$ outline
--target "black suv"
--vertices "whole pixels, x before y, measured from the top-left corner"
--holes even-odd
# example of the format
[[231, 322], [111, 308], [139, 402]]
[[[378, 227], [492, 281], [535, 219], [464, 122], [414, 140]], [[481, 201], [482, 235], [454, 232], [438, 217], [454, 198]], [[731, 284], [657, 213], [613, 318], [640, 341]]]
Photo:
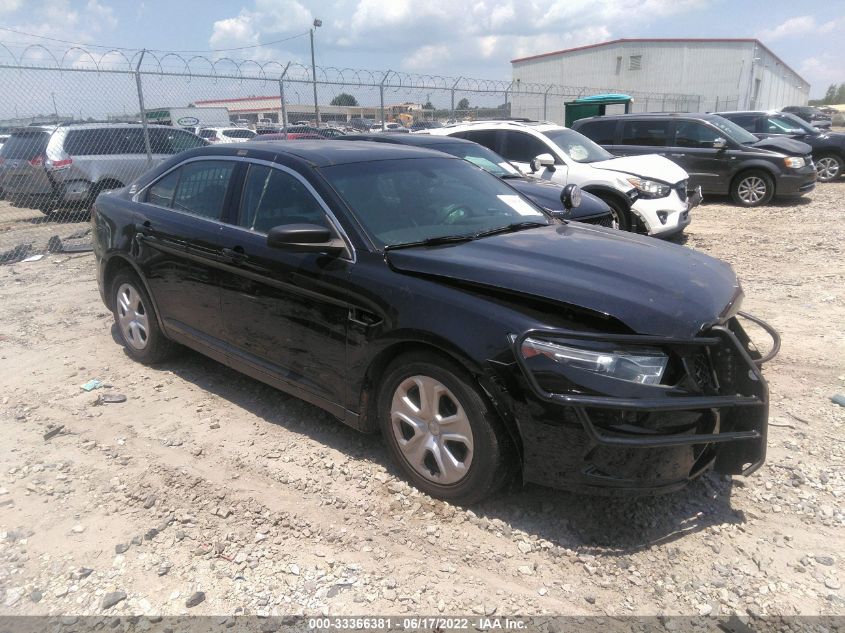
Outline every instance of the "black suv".
[[799, 196], [815, 188], [816, 174], [809, 145], [790, 139], [769, 138], [761, 140], [734, 123], [718, 115], [697, 113], [649, 113], [585, 118], [574, 122], [572, 127], [617, 156], [632, 156], [655, 153], [668, 157], [689, 173], [690, 188], [700, 186], [705, 194], [730, 194], [737, 204], [751, 207], [765, 204], [774, 196]]
[[718, 113], [723, 117], [735, 123], [760, 138], [785, 137], [796, 139], [811, 146], [819, 182], [829, 182], [841, 176], [845, 170], [845, 134], [819, 130], [794, 114], [782, 112], [744, 111]]
[[832, 124], [832, 118], [817, 108], [809, 106], [787, 106], [782, 109], [782, 112], [793, 114], [814, 126], [820, 128], [830, 128]]

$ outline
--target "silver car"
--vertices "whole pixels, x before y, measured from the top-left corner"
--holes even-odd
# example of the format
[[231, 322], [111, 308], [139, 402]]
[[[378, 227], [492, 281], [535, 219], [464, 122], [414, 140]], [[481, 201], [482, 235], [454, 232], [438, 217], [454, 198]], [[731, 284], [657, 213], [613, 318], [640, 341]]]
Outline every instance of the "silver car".
[[152, 161], [148, 160], [142, 126], [137, 124], [110, 124], [98, 123], [31, 127], [14, 130], [0, 152], [3, 167], [0, 184], [6, 198], [14, 204], [39, 209], [45, 213], [58, 209], [87, 210], [100, 192], [107, 190], [121, 188], [155, 164], [178, 152], [203, 146], [206, 142], [189, 132], [167, 126], [148, 126]]

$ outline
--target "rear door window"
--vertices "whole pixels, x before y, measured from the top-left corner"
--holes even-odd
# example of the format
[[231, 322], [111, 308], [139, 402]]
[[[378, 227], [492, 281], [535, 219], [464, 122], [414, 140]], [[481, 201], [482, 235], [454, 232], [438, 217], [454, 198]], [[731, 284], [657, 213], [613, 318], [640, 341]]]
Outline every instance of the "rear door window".
[[663, 120], [654, 120], [646, 119], [644, 120], [627, 120], [623, 121], [620, 137], [621, 144], [626, 145], [630, 145], [663, 147], [667, 145], [670, 138], [672, 121]]
[[218, 220], [222, 219], [222, 214], [227, 193], [235, 166], [235, 162], [225, 161], [199, 161], [186, 164], [180, 169], [181, 173], [173, 199], [172, 208], [210, 219]]
[[617, 122], [616, 120], [601, 119], [587, 122], [578, 127], [577, 131], [586, 136], [595, 142], [601, 145], [613, 145], [615, 142], [615, 133]]
[[148, 203], [171, 208], [209, 219], [221, 220], [225, 202], [235, 169], [235, 161], [197, 161], [183, 165], [162, 178], [149, 187], [145, 199]]
[[44, 155], [51, 135], [47, 132], [40, 131], [36, 132], [13, 133], [6, 141], [0, 151], [0, 155], [5, 159], [22, 160], [29, 160]]

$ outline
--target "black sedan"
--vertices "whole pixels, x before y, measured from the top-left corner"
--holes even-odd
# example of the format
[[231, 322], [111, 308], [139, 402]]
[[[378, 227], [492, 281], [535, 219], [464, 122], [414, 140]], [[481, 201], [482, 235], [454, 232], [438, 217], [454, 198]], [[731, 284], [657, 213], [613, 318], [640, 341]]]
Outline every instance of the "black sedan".
[[830, 182], [842, 176], [845, 171], [845, 134], [819, 130], [796, 115], [784, 112], [739, 111], [718, 113], [723, 117], [739, 125], [759, 138], [785, 137], [792, 138], [807, 144], [812, 148], [812, 154], [819, 182]]
[[489, 495], [518, 470], [523, 480], [571, 489], [640, 492], [673, 491], [712, 467], [719, 473], [751, 473], [765, 458], [769, 392], [759, 366], [775, 353], [776, 346], [762, 359], [741, 326], [743, 293], [731, 266], [686, 248], [612, 230], [555, 219], [499, 179], [465, 161], [438, 152], [390, 144], [302, 141], [221, 145], [184, 152], [153, 169], [129, 187], [99, 196], [92, 214], [99, 289], [129, 356], [143, 363], [161, 362], [178, 342], [320, 407], [362, 432], [381, 431], [399, 468], [423, 492], [458, 503], [470, 503]]
[[463, 139], [445, 136], [431, 136], [426, 134], [386, 135], [372, 134], [374, 135], [348, 135], [338, 140], [368, 141], [408, 145], [440, 151], [466, 160], [505, 180], [511, 186], [540, 206], [547, 210], [563, 214], [570, 219], [597, 225], [615, 228], [619, 227], [618, 218], [614, 218], [614, 211], [601, 199], [587, 192], [579, 191], [580, 197], [576, 205], [566, 204], [565, 186], [523, 175], [503, 157], [486, 147], [474, 142]]

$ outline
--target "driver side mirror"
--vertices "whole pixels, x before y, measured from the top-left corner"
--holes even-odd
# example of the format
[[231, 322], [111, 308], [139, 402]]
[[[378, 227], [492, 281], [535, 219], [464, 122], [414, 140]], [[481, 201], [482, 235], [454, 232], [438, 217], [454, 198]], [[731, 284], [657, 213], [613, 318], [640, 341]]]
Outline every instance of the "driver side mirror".
[[725, 149], [727, 146], [727, 139], [720, 137], [713, 140], [713, 148], [719, 150]]
[[548, 168], [550, 171], [554, 171], [555, 167], [554, 168], [555, 163], [554, 158], [550, 153], [542, 153], [531, 160], [530, 167], [533, 174], [539, 171], [544, 167]]
[[311, 224], [287, 224], [271, 228], [267, 235], [267, 243], [268, 247], [297, 252], [306, 252], [325, 253], [331, 255], [337, 255], [345, 251], [347, 245], [340, 239], [333, 239], [331, 231], [327, 227]]

